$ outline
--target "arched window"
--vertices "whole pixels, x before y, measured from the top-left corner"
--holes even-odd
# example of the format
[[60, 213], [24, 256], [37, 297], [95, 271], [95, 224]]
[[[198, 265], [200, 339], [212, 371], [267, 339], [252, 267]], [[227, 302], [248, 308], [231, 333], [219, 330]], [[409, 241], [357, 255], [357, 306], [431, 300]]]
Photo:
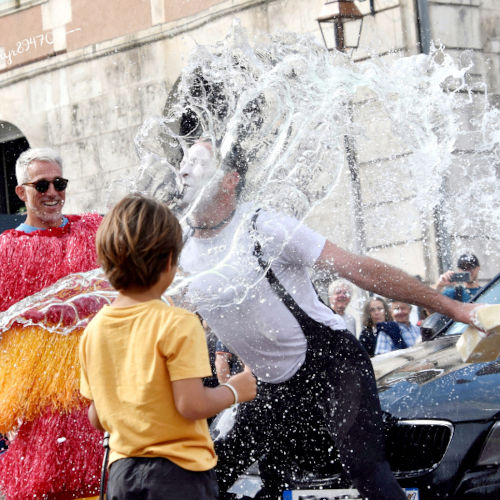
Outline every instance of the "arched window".
[[17, 184], [15, 173], [15, 164], [17, 159], [22, 152], [29, 148], [29, 144], [20, 130], [9, 122], [0, 121], [0, 214], [14, 214], [24, 207], [24, 203], [18, 198], [15, 192], [15, 188]]

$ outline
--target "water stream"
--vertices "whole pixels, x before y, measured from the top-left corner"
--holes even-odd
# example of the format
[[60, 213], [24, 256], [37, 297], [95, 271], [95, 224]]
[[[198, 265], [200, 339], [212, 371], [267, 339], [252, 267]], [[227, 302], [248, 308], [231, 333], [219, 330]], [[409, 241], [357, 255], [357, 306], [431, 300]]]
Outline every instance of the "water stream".
[[[434, 47], [429, 55], [375, 59], [356, 64], [341, 53], [329, 53], [314, 40], [297, 34], [265, 35], [250, 40], [237, 22], [231, 33], [221, 42], [211, 47], [200, 46], [191, 57], [169, 99], [163, 116], [149, 117], [138, 132], [136, 142], [140, 163], [138, 175], [110, 191], [110, 203], [125, 191], [136, 189], [167, 200], [185, 223], [197, 203], [183, 208], [178, 202], [180, 162], [195, 138], [201, 135], [215, 144], [219, 164], [238, 138], [250, 164], [246, 187], [241, 198], [265, 209], [274, 209], [306, 220], [327, 197], [351, 204], [353, 211], [360, 214], [367, 242], [356, 250], [364, 252], [371, 243], [379, 248], [397, 241], [409, 241], [426, 226], [429, 231], [437, 212], [453, 247], [467, 249], [468, 238], [479, 239], [485, 256], [496, 255], [500, 221], [498, 169], [500, 165], [500, 111], [489, 104], [486, 85], [471, 78], [472, 62], [466, 53], [457, 64], [443, 47]], [[360, 200], [348, 201], [351, 195], [340, 182], [348, 167], [346, 160], [346, 140], [356, 152], [360, 179]], [[199, 123], [196, 132], [185, 136], [179, 130], [179, 119], [188, 107]], [[198, 204], [210, 189], [210, 181], [200, 195]], [[211, 182], [218, 183], [215, 174]]]

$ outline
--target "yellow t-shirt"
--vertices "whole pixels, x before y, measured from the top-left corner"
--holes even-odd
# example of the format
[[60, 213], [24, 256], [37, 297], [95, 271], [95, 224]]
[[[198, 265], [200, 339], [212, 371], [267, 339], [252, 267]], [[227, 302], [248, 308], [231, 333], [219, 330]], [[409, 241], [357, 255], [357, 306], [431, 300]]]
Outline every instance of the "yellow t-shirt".
[[205, 334], [198, 318], [186, 310], [168, 305], [159, 300], [154, 300], [128, 307], [104, 307], [89, 324], [82, 335], [79, 352], [81, 365], [80, 391], [83, 396], [94, 401], [99, 418], [103, 426], [110, 434], [110, 463], [118, 459], [128, 457], [165, 457], [183, 468], [194, 471], [210, 470], [216, 463], [216, 456], [206, 420], [186, 420], [177, 410], [174, 403], [171, 382], [176, 380], [205, 377], [211, 375]]

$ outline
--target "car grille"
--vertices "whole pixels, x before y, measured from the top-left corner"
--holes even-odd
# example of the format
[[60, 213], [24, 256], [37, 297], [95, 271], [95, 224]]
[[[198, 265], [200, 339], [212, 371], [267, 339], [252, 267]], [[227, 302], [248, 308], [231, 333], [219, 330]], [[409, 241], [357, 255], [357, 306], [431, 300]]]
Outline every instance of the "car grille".
[[453, 434], [453, 425], [447, 421], [429, 420], [405, 420], [391, 422], [386, 428], [386, 446], [388, 458], [392, 469], [396, 476], [405, 476], [418, 475], [429, 471], [437, 467], [444, 456]]

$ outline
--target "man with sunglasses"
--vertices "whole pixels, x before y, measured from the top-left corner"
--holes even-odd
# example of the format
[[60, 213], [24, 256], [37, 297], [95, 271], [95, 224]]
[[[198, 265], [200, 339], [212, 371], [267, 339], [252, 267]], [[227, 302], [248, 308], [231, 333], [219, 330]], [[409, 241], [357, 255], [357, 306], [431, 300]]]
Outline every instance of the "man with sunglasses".
[[[57, 152], [49, 148], [32, 148], [22, 153], [16, 163], [16, 193], [26, 206], [27, 219], [15, 229], [8, 230], [0, 235], [0, 312], [4, 311], [17, 302], [43, 289], [69, 274], [88, 271], [98, 267], [95, 246], [95, 236], [102, 217], [95, 213], [79, 215], [63, 215], [63, 210], [68, 182], [63, 176], [62, 160]], [[19, 449], [30, 449], [42, 453], [37, 440], [45, 424], [44, 416], [35, 417], [33, 421], [20, 423], [16, 437], [2, 456], [1, 467], [2, 487], [14, 492], [24, 477], [31, 477], [32, 491], [44, 497], [53, 495], [59, 498], [78, 498], [90, 488], [93, 492], [98, 491], [98, 475], [91, 481], [86, 481], [88, 474], [82, 468], [82, 451], [88, 457], [102, 456], [102, 448], [98, 438], [93, 437], [91, 426], [79, 425], [76, 411], [63, 413], [49, 405], [47, 409], [51, 414], [54, 429], [63, 429], [68, 437], [85, 436], [83, 447], [69, 450], [52, 435], [46, 435], [44, 442], [45, 456], [53, 456], [55, 463], [62, 464], [69, 461], [74, 465], [76, 477], [80, 477], [83, 484], [68, 488], [65, 483], [68, 479], [61, 471], [55, 476], [48, 466], [40, 467], [36, 473], [32, 473], [33, 461], [28, 459], [25, 464], [10, 458], [9, 452], [13, 458]], [[14, 334], [14, 345], [18, 352], [32, 348], [25, 336]], [[40, 327], [40, 337], [48, 339], [38, 346], [41, 364], [50, 348], [50, 340]], [[2, 366], [4, 379], [10, 377], [9, 366]], [[0, 349], [5, 349], [5, 339], [0, 334]], [[16, 387], [17, 380], [11, 379], [12, 387]], [[68, 356], [73, 348], [68, 344]], [[68, 372], [68, 386], [72, 383]], [[24, 362], [20, 356], [19, 363]]]
[[98, 267], [95, 248], [95, 235], [102, 218], [94, 213], [79, 215], [63, 215], [62, 211], [65, 201], [68, 182], [63, 176], [62, 160], [57, 152], [49, 148], [33, 148], [25, 151], [20, 155], [16, 163], [16, 175], [18, 183], [16, 193], [26, 206], [27, 219], [15, 229], [6, 231], [0, 237], [0, 288], [2, 292], [0, 299], [0, 311], [4, 311], [18, 301], [52, 284], [70, 273], [87, 271]]

